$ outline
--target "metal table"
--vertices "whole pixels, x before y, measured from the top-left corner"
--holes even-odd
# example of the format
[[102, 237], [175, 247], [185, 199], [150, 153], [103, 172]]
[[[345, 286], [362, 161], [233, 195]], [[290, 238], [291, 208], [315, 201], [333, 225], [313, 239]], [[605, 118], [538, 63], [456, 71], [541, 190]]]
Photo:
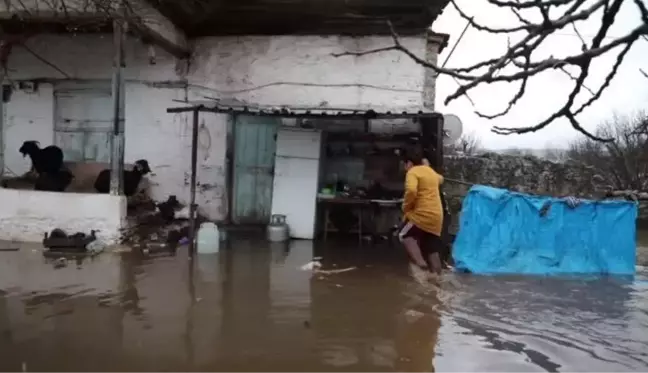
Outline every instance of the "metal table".
[[358, 239], [360, 243], [362, 243], [363, 231], [363, 214], [367, 208], [400, 207], [402, 200], [385, 200], [367, 199], [355, 198], [333, 197], [318, 197], [318, 203], [324, 210], [324, 240], [326, 241], [328, 237], [328, 233], [337, 230], [332, 227], [330, 219], [330, 207], [335, 205], [340, 206], [340, 205], [347, 206], [352, 209], [357, 211], [357, 219], [356, 219]]

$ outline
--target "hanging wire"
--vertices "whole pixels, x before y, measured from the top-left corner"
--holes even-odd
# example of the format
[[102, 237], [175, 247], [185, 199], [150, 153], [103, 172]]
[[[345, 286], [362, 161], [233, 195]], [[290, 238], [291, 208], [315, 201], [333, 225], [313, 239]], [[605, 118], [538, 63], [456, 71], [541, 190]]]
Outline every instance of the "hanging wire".
[[[457, 47], [463, 38], [470, 26], [470, 22], [467, 22], [465, 26], [459, 36], [457, 40], [448, 54], [441, 66], [441, 68], [444, 68], [454, 53]], [[472, 105], [475, 106], [475, 103], [470, 96], [466, 93], [465, 95]], [[461, 86], [461, 84], [456, 77], [453, 77], [454, 81], [460, 86]]]
[[445, 60], [441, 66], [441, 68], [444, 68], [449, 60], [452, 56], [458, 45], [460, 43], [464, 36], [470, 26], [470, 22], [467, 22], [461, 33], [458, 38]]

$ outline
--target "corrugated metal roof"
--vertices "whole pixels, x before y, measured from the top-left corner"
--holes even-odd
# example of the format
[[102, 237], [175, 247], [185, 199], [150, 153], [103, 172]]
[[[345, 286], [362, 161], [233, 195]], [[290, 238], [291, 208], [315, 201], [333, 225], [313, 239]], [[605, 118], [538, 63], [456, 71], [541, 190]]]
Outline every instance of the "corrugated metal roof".
[[214, 100], [181, 102], [187, 106], [184, 106], [166, 109], [168, 113], [174, 113], [198, 111], [244, 115], [251, 115], [300, 118], [329, 118], [352, 119], [391, 119], [414, 118], [438, 118], [443, 116], [440, 113], [419, 111], [415, 112], [379, 111], [372, 109], [363, 110], [359, 109], [315, 108], [304, 108], [281, 106], [274, 106], [254, 105], [235, 100], [229, 99], [227, 100]]

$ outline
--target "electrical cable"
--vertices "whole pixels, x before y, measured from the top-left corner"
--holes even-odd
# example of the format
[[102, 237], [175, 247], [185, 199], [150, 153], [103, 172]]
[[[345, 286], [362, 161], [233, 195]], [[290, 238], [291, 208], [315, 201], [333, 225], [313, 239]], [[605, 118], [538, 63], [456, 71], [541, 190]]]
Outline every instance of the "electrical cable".
[[[457, 40], [451, 49], [443, 63], [442, 62], [441, 68], [444, 68], [454, 53], [457, 47], [463, 38], [470, 26], [470, 21], [468, 21], [459, 36]], [[472, 99], [467, 92], [463, 93], [473, 106], [475, 106], [475, 102]], [[453, 77], [454, 81], [460, 86], [461, 86], [461, 84], [456, 77]]]

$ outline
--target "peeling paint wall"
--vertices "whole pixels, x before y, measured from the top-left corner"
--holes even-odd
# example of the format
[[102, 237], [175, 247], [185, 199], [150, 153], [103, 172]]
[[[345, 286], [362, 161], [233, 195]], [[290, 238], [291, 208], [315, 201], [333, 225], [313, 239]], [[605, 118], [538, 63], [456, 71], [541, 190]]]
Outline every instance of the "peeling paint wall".
[[87, 194], [81, 195], [6, 189], [0, 189], [0, 240], [9, 241], [42, 242], [44, 232], [48, 232], [56, 227], [68, 232], [84, 232], [88, 233], [92, 230], [97, 230], [97, 236], [106, 242], [111, 244], [118, 241], [126, 210], [126, 197], [118, 196]]
[[[178, 61], [158, 48], [154, 65], [149, 63], [148, 47], [131, 38], [126, 42], [126, 133], [125, 162], [130, 163], [142, 158], [147, 159], [156, 175], [150, 178], [152, 196], [159, 201], [174, 193], [182, 202], [188, 202], [192, 119], [190, 114], [166, 114], [166, 107], [182, 105], [173, 100], [202, 99], [206, 96], [220, 98], [236, 98], [262, 104], [344, 108], [373, 108], [395, 110], [421, 110], [424, 100], [425, 70], [399, 52], [388, 52], [357, 57], [333, 57], [334, 53], [363, 50], [386, 46], [391, 40], [387, 37], [352, 38], [348, 37], [284, 36], [280, 37], [224, 37], [195, 40], [195, 56], [189, 63]], [[45, 63], [23, 48], [15, 47], [9, 59], [9, 77], [13, 83], [23, 80], [39, 80], [38, 90], [34, 93], [15, 90], [5, 112], [5, 174], [23, 174], [31, 163], [17, 152], [24, 140], [39, 140], [44, 146], [54, 142], [54, 88], [57, 81], [74, 80], [109, 82], [112, 70], [112, 40], [110, 35], [41, 35], [28, 40], [27, 46], [50, 64]], [[203, 113], [200, 120], [198, 160], [198, 202], [203, 213], [213, 219], [225, 218], [227, 204], [226, 181], [227, 115]], [[403, 38], [403, 43], [415, 53], [426, 56], [426, 39], [422, 37]]]
[[[390, 46], [392, 42], [390, 37], [366, 37], [358, 38], [338, 36], [291, 36], [259, 37], [229, 37], [205, 38], [197, 41], [195, 59], [190, 69], [189, 82], [193, 85], [207, 87], [201, 93], [215, 97], [234, 97], [252, 102], [273, 105], [289, 104], [296, 106], [319, 107], [403, 109], [422, 109], [425, 69], [402, 53], [394, 51], [358, 56], [335, 57], [334, 54], [352, 51], [363, 51]], [[426, 38], [422, 36], [403, 38], [402, 44], [418, 55], [426, 56]]]

